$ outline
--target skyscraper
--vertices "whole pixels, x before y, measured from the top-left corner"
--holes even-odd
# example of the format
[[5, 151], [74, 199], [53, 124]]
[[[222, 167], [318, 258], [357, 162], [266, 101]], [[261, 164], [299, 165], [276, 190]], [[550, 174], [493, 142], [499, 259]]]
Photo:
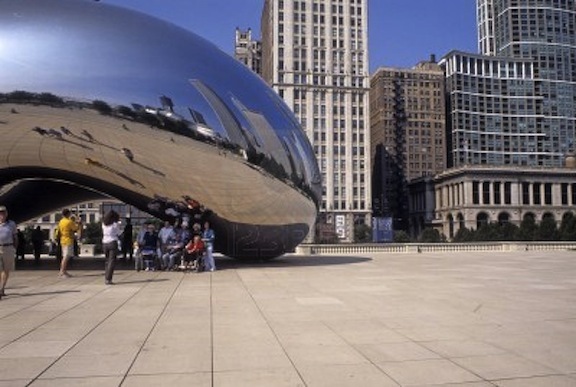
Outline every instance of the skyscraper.
[[303, 0], [299, 1], [265, 0], [261, 23], [262, 53], [262, 76], [279, 94], [293, 110], [313, 145], [323, 179], [323, 196], [321, 207], [323, 221], [333, 224], [340, 240], [352, 241], [354, 224], [363, 223], [370, 224], [371, 209], [368, 105], [369, 91], [368, 48], [368, 0]]
[[572, 0], [477, 0], [478, 32], [480, 55], [470, 54], [455, 51], [448, 54], [441, 61], [447, 76], [447, 90], [450, 119], [448, 124], [451, 135], [449, 166], [457, 166], [481, 164], [494, 165], [518, 165], [552, 167], [561, 167], [567, 154], [575, 150], [576, 119], [576, 2]]
[[236, 28], [235, 35], [235, 48], [234, 57], [240, 61], [257, 74], [261, 75], [261, 41], [252, 38], [252, 31], [249, 27], [246, 31]]
[[408, 230], [408, 182], [413, 179], [425, 176], [432, 176], [441, 172], [446, 168], [446, 148], [444, 88], [444, 73], [433, 56], [430, 61], [423, 61], [411, 69], [404, 69], [381, 67], [372, 75], [370, 97], [370, 115], [372, 150], [372, 187], [374, 214], [380, 217], [391, 217], [394, 221], [393, 225], [395, 230]]

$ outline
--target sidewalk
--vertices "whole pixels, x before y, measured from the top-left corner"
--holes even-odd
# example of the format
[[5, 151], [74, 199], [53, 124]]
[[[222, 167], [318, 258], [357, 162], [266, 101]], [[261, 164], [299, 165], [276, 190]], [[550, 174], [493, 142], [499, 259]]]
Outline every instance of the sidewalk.
[[119, 265], [112, 287], [104, 285], [102, 259], [79, 258], [71, 269], [72, 279], [58, 279], [55, 260], [44, 260], [38, 269], [30, 261], [11, 275], [6, 297], [0, 301], [0, 387], [11, 386], [272, 386], [352, 386], [571, 387], [576, 386], [576, 252], [534, 252], [447, 254], [380, 254], [348, 256], [287, 256], [262, 264], [244, 264], [224, 258], [217, 259], [218, 270], [214, 273], [136, 272], [128, 265]]

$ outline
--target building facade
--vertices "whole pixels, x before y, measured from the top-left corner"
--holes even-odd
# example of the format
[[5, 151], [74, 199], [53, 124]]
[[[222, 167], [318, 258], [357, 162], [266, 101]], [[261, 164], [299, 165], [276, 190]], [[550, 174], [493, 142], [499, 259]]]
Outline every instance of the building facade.
[[320, 167], [323, 189], [319, 223], [332, 224], [341, 241], [352, 241], [354, 224], [363, 223], [370, 224], [371, 211], [369, 106], [368, 19], [368, 0], [313, 0], [299, 1], [265, 0], [261, 21], [262, 53], [262, 75], [292, 109], [312, 144]]
[[235, 44], [234, 57], [240, 61], [257, 74], [261, 75], [262, 71], [261, 66], [262, 66], [261, 55], [261, 42], [258, 40], [253, 38], [251, 29], [243, 30], [236, 28], [235, 35]]
[[394, 230], [409, 230], [408, 181], [424, 176], [431, 176], [441, 172], [446, 168], [446, 139], [444, 91], [444, 72], [432, 56], [430, 61], [422, 62], [411, 69], [402, 69], [381, 67], [371, 76], [370, 102], [373, 214], [379, 217], [392, 217], [394, 221]]
[[[87, 202], [68, 207], [73, 215], [77, 218], [81, 220], [84, 226], [93, 223], [99, 223], [105, 213], [111, 210], [116, 211], [120, 216], [122, 224], [126, 218], [130, 218], [134, 227], [139, 227], [146, 221], [154, 219], [152, 216], [127, 204], [114, 200], [108, 200], [106, 201], [101, 201]], [[21, 230], [27, 227], [34, 228], [38, 226], [40, 227], [46, 240], [54, 240], [54, 233], [59, 222], [62, 218], [61, 211], [49, 213], [41, 217], [28, 222], [25, 222], [18, 225]]]
[[535, 0], [528, 1], [510, 0], [477, 0], [479, 47], [481, 54], [477, 55], [454, 51], [445, 56], [441, 62], [446, 72], [447, 95], [450, 118], [448, 122], [451, 139], [449, 146], [449, 166], [460, 167], [466, 165], [521, 165], [535, 167], [561, 167], [567, 154], [574, 151], [576, 131], [576, 22], [575, 1]]
[[[494, 167], [466, 166], [445, 171], [434, 178], [435, 208], [436, 218], [433, 222], [450, 241], [460, 228], [477, 229], [484, 224], [497, 222], [502, 223], [509, 222], [518, 226], [529, 215], [538, 223], [547, 217], [553, 218], [559, 226], [565, 213], [573, 212], [576, 205], [576, 169], [559, 168]], [[413, 197], [415, 208], [421, 208], [428, 199], [422, 196], [423, 190]]]

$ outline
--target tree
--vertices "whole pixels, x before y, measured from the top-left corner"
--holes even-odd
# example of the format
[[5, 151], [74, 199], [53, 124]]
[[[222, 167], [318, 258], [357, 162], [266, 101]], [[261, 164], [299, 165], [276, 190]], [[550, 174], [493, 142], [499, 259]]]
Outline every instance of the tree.
[[411, 242], [410, 236], [404, 231], [403, 230], [399, 230], [394, 232], [394, 243], [407, 243]]
[[469, 242], [474, 240], [474, 231], [471, 230], [465, 227], [463, 227], [458, 230], [453, 238], [453, 242]]
[[426, 243], [437, 243], [442, 242], [442, 237], [440, 234], [438, 230], [431, 228], [425, 228], [422, 232], [418, 238], [419, 242]]
[[500, 225], [499, 233], [500, 237], [500, 240], [505, 241], [513, 241], [517, 240], [519, 231], [519, 227], [510, 222], [506, 222], [501, 224]]
[[557, 227], [556, 222], [553, 217], [544, 217], [539, 226], [536, 230], [534, 234], [535, 240], [548, 241], [553, 241], [559, 239], [559, 235]]
[[484, 224], [479, 227], [474, 234], [474, 240], [479, 241], [492, 241], [499, 240], [499, 227], [500, 227], [498, 223], [487, 223], [489, 224]]
[[372, 241], [372, 228], [365, 224], [357, 224], [355, 225], [354, 226], [354, 241], [357, 243], [367, 243]]
[[523, 241], [533, 241], [534, 239], [535, 233], [538, 227], [535, 222], [534, 216], [525, 216], [521, 223], [520, 228], [518, 232], [518, 240]]
[[563, 216], [559, 231], [560, 236], [560, 240], [567, 241], [576, 241], [576, 218], [572, 212], [568, 212]]
[[92, 222], [94, 223], [89, 223], [85, 225], [82, 231], [81, 237], [83, 243], [87, 244], [91, 244], [95, 245], [95, 253], [98, 253], [102, 251], [102, 230], [101, 223], [96, 223]]
[[112, 108], [106, 102], [99, 100], [94, 100], [92, 103], [93, 108], [103, 115], [108, 115], [112, 113]]

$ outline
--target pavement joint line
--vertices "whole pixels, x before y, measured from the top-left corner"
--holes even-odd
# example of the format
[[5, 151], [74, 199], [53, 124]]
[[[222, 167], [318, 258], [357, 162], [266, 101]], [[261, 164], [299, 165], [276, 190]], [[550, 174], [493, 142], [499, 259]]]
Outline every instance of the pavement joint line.
[[[104, 318], [100, 322], [90, 329], [80, 338], [71, 346], [59, 356], [37, 375], [31, 379], [27, 386], [31, 385], [33, 383], [41, 377], [45, 373], [55, 364], [73, 349], [77, 346], [87, 337], [111, 317], [115, 313], [122, 307], [131, 300], [153, 282], [149, 282], [121, 303]], [[108, 290], [105, 286], [101, 291], [97, 292], [93, 295], [87, 299], [78, 304], [62, 313], [57, 316], [59, 316], [72, 310], [99, 294]], [[44, 323], [35, 329], [40, 327], [46, 323]], [[52, 321], [52, 319], [48, 321]]]
[[[40, 300], [36, 303], [27, 306], [17, 310], [4, 316], [0, 316], [0, 321], [5, 318], [7, 318], [21, 312], [34, 307], [40, 304], [56, 297], [61, 293], [67, 291], [73, 291], [86, 285], [84, 284], [77, 284], [77, 286], [67, 289], [63, 291], [55, 291], [53, 296]], [[49, 286], [57, 285], [58, 284], [63, 283], [63, 279], [53, 278], [53, 271], [47, 270], [45, 275], [41, 276], [44, 279], [52, 278]], [[10, 294], [10, 296], [27, 297], [31, 296], [38, 295], [37, 293], [33, 293], [32, 290], [45, 287], [45, 285], [41, 285], [34, 287], [30, 287], [30, 289], [22, 294]], [[76, 275], [71, 278], [78, 277], [83, 277], [86, 271], [82, 272], [78, 271], [79, 275]], [[130, 272], [132, 273], [125, 278], [129, 278], [135, 275], [135, 272]], [[98, 292], [93, 295], [95, 296], [101, 293]], [[18, 339], [25, 336], [27, 333], [18, 338]], [[70, 282], [70, 279], [66, 279], [66, 281]], [[0, 349], [4, 348], [6, 346], [2, 346]], [[92, 282], [95, 283], [96, 279]], [[8, 287], [7, 289], [13, 289]], [[84, 300], [86, 301], [91, 298]], [[46, 321], [49, 322], [50, 320]], [[6, 344], [9, 345], [10, 343]]]
[[[46, 324], [49, 323], [71, 311], [77, 307], [89, 301], [107, 289], [102, 289], [91, 296], [85, 299], [78, 303], [46, 320], [39, 325], [24, 333], [13, 340], [0, 347], [0, 350], [17, 341], [23, 338], [37, 330]], [[39, 305], [45, 302], [57, 297], [59, 295], [56, 294], [33, 304], [2, 317], [0, 320], [29, 309]], [[83, 286], [83, 284], [79, 284], [75, 287], [73, 287], [69, 290], [72, 291]], [[44, 370], [42, 373], [46, 371]]]
[[[400, 387], [403, 385], [391, 375], [387, 374], [383, 369], [379, 367], [377, 363], [372, 360], [363, 353], [356, 348], [358, 347], [339, 334], [329, 325], [325, 321], [321, 321], [323, 326], [324, 326], [342, 340], [348, 345], [356, 351], [361, 357], [365, 359], [377, 369], [389, 378]], [[407, 337], [398, 332], [394, 331], [397, 333], [405, 337]]]
[[214, 318], [213, 311], [214, 313], [213, 302], [213, 277], [214, 276], [210, 275], [209, 283], [210, 285], [209, 287], [210, 291], [209, 296], [210, 314], [209, 312], [210, 320], [210, 340], [211, 362], [211, 386], [215, 386], [214, 374], [215, 370], [214, 367], [215, 363], [214, 342]]
[[[140, 354], [157, 326], [160, 320], [165, 313], [168, 307], [176, 292], [180, 287], [182, 283], [186, 277], [182, 274], [177, 284], [173, 289], [169, 297], [168, 297], [150, 330], [142, 342], [139, 349], [135, 354], [119, 384], [120, 387], [124, 383]], [[159, 277], [161, 272], [163, 271], [159, 271], [155, 278]], [[149, 282], [146, 286], [148, 286], [153, 282]], [[138, 294], [139, 292], [134, 293]], [[144, 289], [145, 287], [141, 288]]]
[[[510, 383], [515, 385], [548, 384], [576, 385], [574, 333], [575, 316], [571, 307], [576, 285], [574, 278], [576, 263], [573, 255], [538, 253], [520, 258], [484, 253], [481, 261], [450, 257], [433, 264], [424, 257], [381, 254], [363, 266], [354, 266], [358, 261], [344, 257], [328, 258], [325, 265], [318, 264], [325, 257], [288, 257], [285, 264], [266, 264], [254, 267], [222, 261], [222, 275], [205, 277], [201, 282], [183, 280], [181, 276], [161, 273], [139, 273], [121, 268], [116, 286], [104, 287], [99, 261], [88, 261], [75, 271], [78, 275], [53, 286], [52, 270], [34, 270], [32, 265], [25, 265], [29, 270], [16, 271], [12, 290], [21, 290], [22, 296], [7, 297], [4, 314], [20, 307], [21, 315], [0, 320], [4, 339], [13, 340], [25, 330], [31, 333], [3, 350], [0, 384], [32, 384], [85, 383], [98, 377], [112, 376], [107, 368], [90, 366], [90, 357], [77, 363], [87, 365], [86, 369], [67, 370], [64, 366], [78, 355], [92, 354], [92, 341], [106, 338], [116, 324], [130, 321], [131, 315], [124, 313], [147, 302], [145, 297], [156, 293], [154, 308], [145, 314], [147, 328], [139, 331], [130, 349], [122, 350], [121, 369], [113, 373], [116, 386], [125, 376], [124, 386], [133, 383], [152, 386], [163, 380], [174, 380], [173, 387], [191, 385], [190, 381], [202, 381], [207, 386], [222, 381], [228, 385], [250, 385], [255, 379], [280, 382], [290, 380], [293, 384], [304, 385], [299, 370], [309, 385], [328, 380], [343, 382], [342, 375], [352, 375], [366, 381], [366, 386], [430, 385], [449, 378], [464, 384], [471, 379], [486, 387]], [[184, 305], [188, 298], [183, 289], [202, 289], [203, 338], [194, 360], [202, 356], [201, 372], [175, 367], [172, 372], [157, 364], [164, 352], [156, 346], [174, 306]], [[250, 310], [250, 316], [268, 336], [267, 345], [258, 347], [258, 354], [265, 355], [268, 348], [274, 348], [277, 357], [274, 362], [245, 372], [233, 366], [220, 370], [219, 353], [237, 349], [221, 339], [218, 322], [229, 323], [238, 311], [219, 307], [236, 300]], [[293, 317], [305, 330], [305, 320], [320, 324], [328, 338], [350, 351], [363, 351], [362, 359], [352, 353], [353, 364], [329, 362], [323, 370], [312, 367], [316, 362], [306, 345], [292, 340], [299, 330], [283, 329], [282, 321]], [[332, 314], [315, 313], [294, 303], [294, 297], [310, 292], [322, 299], [332, 295], [347, 306], [346, 310], [330, 310]], [[54, 340], [66, 340], [53, 349], [45, 335], [60, 323], [73, 323], [101, 300], [112, 303], [99, 309], [81, 328]], [[158, 365], [151, 373], [139, 372], [140, 360]], [[220, 298], [223, 289], [240, 293], [232, 299]], [[85, 284], [80, 293], [53, 293], [63, 289], [78, 289], [78, 284]], [[29, 303], [37, 304], [39, 298], [46, 303], [30, 309]], [[283, 302], [294, 309], [286, 309], [275, 302]], [[186, 351], [187, 343], [173, 348]], [[83, 344], [68, 349], [78, 339]], [[463, 279], [476, 286], [463, 286]], [[193, 317], [182, 315], [184, 322]], [[65, 349], [66, 354], [53, 361]], [[26, 298], [25, 293], [38, 294]], [[274, 372], [281, 365], [283, 372]], [[484, 306], [475, 312], [480, 302]], [[36, 355], [45, 358], [37, 362]], [[457, 367], [445, 361], [451, 359]], [[34, 317], [36, 310], [43, 314]]]
[[[276, 332], [270, 324], [269, 320], [266, 315], [262, 310], [258, 303], [254, 298], [254, 295], [249, 290], [245, 282], [239, 274], [241, 272], [236, 269], [235, 274], [238, 278], [244, 289], [250, 297], [251, 300], [265, 322], [267, 326], [270, 330], [280, 348], [287, 358], [300, 379], [304, 387], [308, 386], [303, 376], [286, 349]], [[268, 277], [268, 275], [265, 276]]]

